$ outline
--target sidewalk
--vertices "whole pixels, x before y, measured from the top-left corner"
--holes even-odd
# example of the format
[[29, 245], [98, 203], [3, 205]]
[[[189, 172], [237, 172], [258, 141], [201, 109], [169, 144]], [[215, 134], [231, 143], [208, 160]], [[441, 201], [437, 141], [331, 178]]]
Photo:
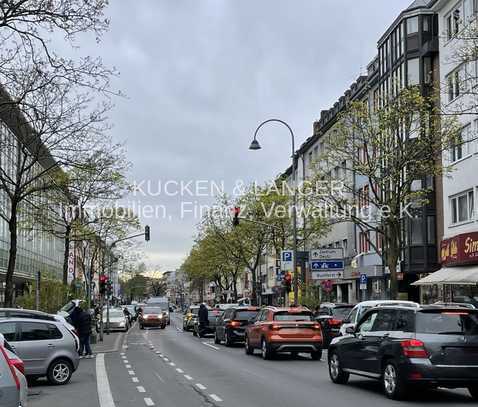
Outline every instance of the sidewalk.
[[113, 332], [108, 335], [104, 333], [102, 342], [99, 341], [99, 333], [97, 336], [97, 343], [92, 345], [91, 346], [94, 354], [101, 353], [109, 353], [118, 351], [121, 347], [125, 333], [121, 332]]

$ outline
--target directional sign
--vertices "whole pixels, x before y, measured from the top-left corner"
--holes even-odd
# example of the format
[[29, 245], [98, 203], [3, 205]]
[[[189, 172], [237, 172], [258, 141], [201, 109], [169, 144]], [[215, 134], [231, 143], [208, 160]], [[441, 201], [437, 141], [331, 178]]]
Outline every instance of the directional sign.
[[311, 270], [314, 271], [322, 271], [320, 270], [329, 271], [327, 270], [336, 271], [343, 270], [344, 268], [344, 261], [342, 260], [322, 261], [319, 261], [315, 260], [317, 261], [311, 261]]
[[311, 261], [316, 260], [329, 260], [342, 259], [343, 257], [343, 249], [341, 248], [328, 248], [326, 249], [314, 249], [310, 251], [310, 259]]
[[366, 290], [367, 288], [367, 286], [368, 278], [366, 274], [361, 274], [360, 277], [360, 290]]
[[293, 251], [291, 250], [283, 250], [281, 253], [281, 267], [282, 271], [292, 271], [293, 269]]
[[312, 279], [315, 280], [338, 280], [343, 279], [343, 271], [313, 271], [312, 274]]

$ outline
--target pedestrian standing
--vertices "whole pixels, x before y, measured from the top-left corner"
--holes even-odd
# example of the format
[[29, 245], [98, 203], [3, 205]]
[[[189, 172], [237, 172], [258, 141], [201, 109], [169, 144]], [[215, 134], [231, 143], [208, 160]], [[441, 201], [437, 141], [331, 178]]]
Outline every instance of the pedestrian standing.
[[93, 358], [93, 355], [90, 344], [91, 328], [91, 323], [92, 321], [90, 313], [87, 311], [81, 310], [78, 320], [78, 328], [77, 328], [80, 340], [80, 348], [79, 352], [80, 358], [84, 357], [87, 358]]

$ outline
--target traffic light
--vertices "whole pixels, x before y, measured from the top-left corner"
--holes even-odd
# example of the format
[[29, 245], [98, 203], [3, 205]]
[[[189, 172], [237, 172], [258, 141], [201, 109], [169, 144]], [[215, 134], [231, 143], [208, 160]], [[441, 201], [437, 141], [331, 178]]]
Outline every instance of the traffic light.
[[145, 231], [144, 233], [145, 237], [145, 241], [150, 241], [150, 226], [146, 225], [145, 227]]
[[102, 274], [99, 278], [99, 292], [102, 296], [103, 295], [106, 293], [106, 286], [108, 279], [106, 275]]
[[109, 278], [106, 283], [106, 291], [108, 296], [111, 296], [113, 292], [113, 287], [112, 282]]
[[239, 219], [240, 211], [240, 207], [234, 207], [233, 212], [234, 217], [233, 218], [233, 226], [235, 227], [239, 225]]
[[292, 286], [292, 276], [290, 272], [287, 272], [284, 276], [284, 286], [286, 290], [287, 293], [291, 292]]

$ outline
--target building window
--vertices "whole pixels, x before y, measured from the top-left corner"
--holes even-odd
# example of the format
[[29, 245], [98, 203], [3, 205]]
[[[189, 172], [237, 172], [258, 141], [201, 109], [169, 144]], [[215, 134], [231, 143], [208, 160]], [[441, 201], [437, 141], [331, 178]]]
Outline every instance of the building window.
[[471, 126], [471, 124], [467, 124], [469, 125], [464, 126], [461, 131], [455, 143], [450, 149], [450, 162], [455, 162], [460, 160], [463, 158], [468, 156], [473, 153], [473, 136]]
[[368, 231], [366, 232], [360, 232], [359, 237], [359, 247], [360, 253], [368, 253], [370, 250], [370, 232]]
[[471, 190], [451, 198], [451, 216], [452, 224], [456, 224], [468, 221], [474, 219], [474, 194], [473, 190]]
[[335, 248], [340, 248], [341, 246], [341, 245], [340, 241], [336, 241], [338, 242], [335, 242]]
[[415, 34], [418, 33], [418, 16], [416, 16], [407, 19], [407, 35]]
[[431, 31], [431, 16], [424, 15], [423, 18], [422, 23], [423, 21], [423, 26], [422, 28], [423, 32], [427, 33]]
[[419, 68], [420, 64], [419, 62], [419, 58], [415, 58], [407, 61], [407, 85], [410, 86], [416, 85], [420, 83], [420, 72]]
[[345, 251], [347, 250], [348, 246], [348, 241], [347, 239], [343, 239], [342, 243], [342, 247], [344, 250]]
[[451, 102], [460, 96], [460, 83], [461, 85], [460, 76], [460, 71], [461, 67], [452, 72], [447, 76], [447, 85], [448, 101]]
[[376, 244], [377, 252], [380, 254], [382, 252], [383, 244], [383, 235], [380, 233], [376, 232], [375, 234], [376, 238]]
[[452, 39], [453, 37], [459, 33], [460, 27], [461, 13], [460, 9], [455, 9], [454, 11], [449, 14], [446, 18], [447, 36], [448, 40]]

